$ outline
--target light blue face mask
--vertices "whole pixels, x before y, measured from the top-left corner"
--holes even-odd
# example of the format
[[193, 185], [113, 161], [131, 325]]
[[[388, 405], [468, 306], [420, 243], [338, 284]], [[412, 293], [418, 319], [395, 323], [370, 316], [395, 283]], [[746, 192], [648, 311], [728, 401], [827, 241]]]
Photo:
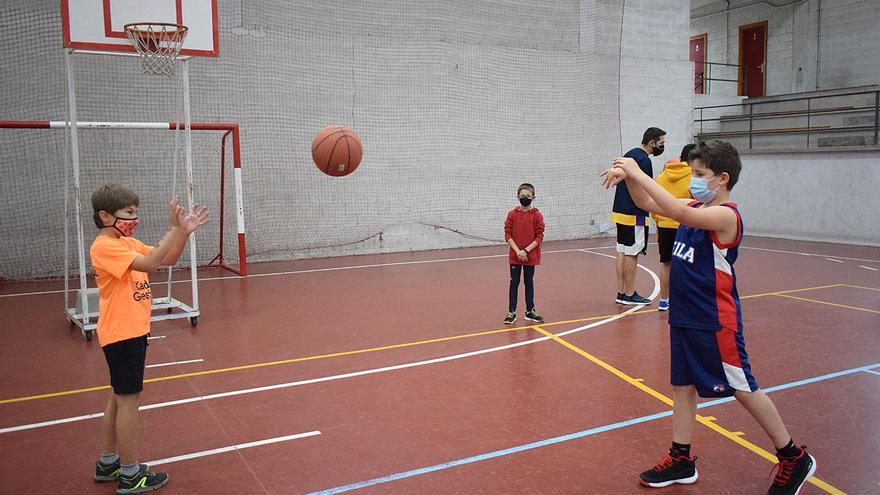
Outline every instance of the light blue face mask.
[[701, 202], [706, 203], [710, 202], [715, 197], [717, 190], [720, 186], [720, 184], [714, 189], [710, 190], [708, 187], [708, 183], [712, 180], [718, 177], [717, 175], [710, 178], [701, 178], [692, 176], [690, 179], [689, 189], [693, 198]]

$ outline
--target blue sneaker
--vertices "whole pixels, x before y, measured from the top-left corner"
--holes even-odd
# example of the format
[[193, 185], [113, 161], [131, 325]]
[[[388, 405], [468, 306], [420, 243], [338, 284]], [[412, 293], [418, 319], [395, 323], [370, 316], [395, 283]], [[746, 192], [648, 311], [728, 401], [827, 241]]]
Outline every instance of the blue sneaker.
[[668, 311], [669, 309], [669, 300], [667, 299], [660, 299], [658, 306], [658, 310], [661, 311]]

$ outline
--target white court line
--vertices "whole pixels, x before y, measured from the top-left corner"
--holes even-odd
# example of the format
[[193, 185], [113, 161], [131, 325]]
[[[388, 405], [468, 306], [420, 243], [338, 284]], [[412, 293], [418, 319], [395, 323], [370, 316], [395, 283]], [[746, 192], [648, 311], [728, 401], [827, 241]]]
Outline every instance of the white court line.
[[857, 265], [861, 268], [873, 271], [878, 271], [878, 268], [870, 267], [862, 265]]
[[824, 259], [828, 261], [830, 261], [838, 263], [844, 263], [844, 261], [837, 259], [825, 257]]
[[160, 336], [151, 336], [146, 339], [148, 340], [163, 339], [167, 337], [163, 335], [158, 335]]
[[[214, 277], [199, 278], [200, 282], [261, 277], [290, 275], [328, 271], [407, 265], [483, 259], [504, 257], [508, 254], [500, 254], [471, 257], [449, 258], [434, 260], [424, 260], [347, 266], [300, 270], [295, 271], [275, 272], [248, 275], [247, 277], [238, 276]], [[744, 246], [740, 246], [741, 249], [748, 249], [762, 251], [801, 255], [810, 257], [815, 256], [824, 257], [829, 255], [813, 253], [808, 253]], [[53, 290], [6, 294], [0, 294], [0, 298], [31, 296], [63, 293], [63, 290]], [[583, 249], [611, 249], [617, 247], [616, 246], [600, 246], [592, 248], [582, 248], [547, 251], [542, 254], [549, 254], [579, 251]], [[874, 263], [880, 263], [880, 260], [834, 256], [838, 260], [859, 261]], [[190, 283], [190, 280], [176, 280], [171, 283]], [[151, 285], [167, 285], [167, 282], [157, 282]], [[649, 245], [656, 245], [656, 243], [649, 243]], [[872, 269], [864, 266], [862, 268]]]
[[871, 370], [863, 370], [864, 372], [874, 374], [880, 376], [880, 372], [878, 372]]
[[[359, 265], [355, 265], [277, 272], [272, 272], [248, 275], [247, 277], [238, 276], [214, 277], [199, 278], [199, 282], [227, 280], [288, 275], [369, 268], [435, 263], [485, 259], [507, 257], [509, 254], [499, 254], [497, 255], [490, 255], [429, 260], [422, 260]], [[0, 294], [1, 298], [43, 295], [63, 293], [64, 289], [58, 290], [42, 291], [6, 294]], [[543, 251], [542, 254], [553, 254], [579, 251], [579, 248], [561, 250]], [[591, 249], [612, 249], [617, 246], [599, 246]], [[190, 280], [176, 280], [171, 283], [190, 283]], [[157, 282], [150, 284], [156, 286], [167, 285], [167, 282]]]
[[831, 257], [841, 260], [854, 261], [859, 261], [875, 263], [880, 263], [880, 259], [867, 259], [847, 257], [837, 256], [825, 254], [813, 253], [808, 253], [773, 249], [753, 247], [744, 246], [740, 246], [740, 249], [745, 249], [761, 251], [782, 253], [789, 254], [795, 254], [804, 256]]
[[153, 364], [144, 366], [146, 368], [153, 368], [162, 367], [181, 364], [187, 364], [199, 362], [203, 362], [205, 360], [200, 358], [201, 359], [196, 359], [181, 361], [162, 363]]
[[[249, 275], [248, 278], [255, 277], [260, 277], [286, 275], [355, 269], [421, 264], [440, 263], [445, 262], [499, 258], [508, 258], [508, 253], [503, 254], [489, 255], [453, 258], [444, 258], [432, 260], [422, 260], [373, 264], [310, 269], [280, 272], [274, 272], [259, 274]], [[582, 251], [582, 248], [575, 248], [571, 249], [542, 251], [542, 254], [551, 254]], [[612, 249], [616, 247], [617, 246], [604, 246], [588, 249]]]
[[150, 467], [202, 457], [227, 452], [276, 443], [313, 436], [322, 434], [317, 430], [313, 431], [273, 438], [251, 442], [234, 445], [171, 457], [146, 462]]
[[[140, 406], [139, 410], [155, 409], [196, 402], [214, 399], [255, 393], [369, 375], [385, 372], [451, 361], [528, 345], [549, 340], [549, 336], [543, 336], [535, 339], [495, 347], [480, 349], [464, 353], [426, 360], [370, 369], [342, 374], [251, 388], [235, 390], [202, 396], [198, 396]], [[45, 427], [97, 418], [103, 416], [103, 412], [22, 425], [0, 428], [0, 434]], [[554, 335], [561, 337], [592, 328], [615, 321], [645, 306], [639, 305], [630, 308], [614, 316], [559, 333]], [[654, 281], [654, 288], [650, 296], [651, 300], [659, 294], [659, 279], [653, 271], [641, 265], [636, 265], [641, 269], [649, 273]], [[578, 249], [577, 251], [615, 259], [615, 256]]]

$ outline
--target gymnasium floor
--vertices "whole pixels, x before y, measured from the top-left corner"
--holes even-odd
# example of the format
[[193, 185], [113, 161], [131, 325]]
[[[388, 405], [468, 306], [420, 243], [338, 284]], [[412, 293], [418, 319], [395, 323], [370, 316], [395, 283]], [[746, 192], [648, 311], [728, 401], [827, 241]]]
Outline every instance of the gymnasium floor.
[[[666, 316], [653, 306], [641, 309], [616, 306], [613, 239], [547, 243], [536, 276], [537, 306], [548, 322], [530, 326], [521, 318], [510, 328], [502, 324], [507, 298], [506, 249], [495, 247], [255, 264], [246, 280], [214, 269], [200, 271], [201, 321], [194, 329], [183, 319], [154, 324], [142, 397], [140, 459], [172, 476], [161, 494], [355, 493], [726, 494], [764, 494], [770, 483], [771, 445], [762, 431], [735, 401], [703, 402], [694, 442], [700, 478], [696, 485], [653, 490], [638, 486], [637, 475], [663, 457], [672, 436]], [[818, 461], [817, 476], [800, 493], [880, 494], [880, 248], [747, 238], [736, 266], [743, 305], [747, 346], [758, 383], [770, 393], [797, 442], [807, 445]], [[87, 342], [65, 322], [59, 281], [0, 284], [3, 344], [0, 353], [0, 477], [3, 493], [113, 494], [116, 484], [96, 484], [90, 479], [99, 447], [99, 417], [109, 393], [107, 369], [97, 341]], [[656, 295], [657, 253], [653, 244], [638, 274], [639, 293]], [[187, 283], [174, 284], [177, 295], [188, 292]], [[165, 286], [154, 283], [154, 294], [164, 294]]]

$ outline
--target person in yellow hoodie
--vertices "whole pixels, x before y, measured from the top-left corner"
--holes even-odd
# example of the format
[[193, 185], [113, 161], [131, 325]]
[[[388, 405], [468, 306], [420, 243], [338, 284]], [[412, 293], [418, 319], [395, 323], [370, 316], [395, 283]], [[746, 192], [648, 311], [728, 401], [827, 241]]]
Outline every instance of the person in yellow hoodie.
[[[669, 275], [674, 242], [679, 223], [673, 219], [656, 214], [652, 215], [658, 229], [658, 244], [661, 264], [660, 277], [660, 298], [658, 310], [663, 311], [669, 311]], [[677, 198], [690, 198], [689, 185], [691, 174], [688, 155], [697, 145], [688, 143], [682, 150], [679, 160], [671, 160], [666, 163], [664, 169], [655, 181]]]

